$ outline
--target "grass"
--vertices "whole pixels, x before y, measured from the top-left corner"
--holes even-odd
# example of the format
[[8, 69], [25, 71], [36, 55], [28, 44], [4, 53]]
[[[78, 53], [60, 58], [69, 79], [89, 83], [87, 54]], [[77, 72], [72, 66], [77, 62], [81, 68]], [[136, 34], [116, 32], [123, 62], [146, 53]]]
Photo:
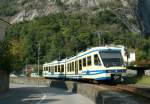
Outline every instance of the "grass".
[[137, 83], [137, 84], [141, 84], [150, 85], [150, 76], [143, 76]]
[[143, 76], [139, 77], [135, 76], [129, 76], [125, 79], [125, 83], [130, 84], [139, 84], [146, 85], [150, 85], [150, 76]]

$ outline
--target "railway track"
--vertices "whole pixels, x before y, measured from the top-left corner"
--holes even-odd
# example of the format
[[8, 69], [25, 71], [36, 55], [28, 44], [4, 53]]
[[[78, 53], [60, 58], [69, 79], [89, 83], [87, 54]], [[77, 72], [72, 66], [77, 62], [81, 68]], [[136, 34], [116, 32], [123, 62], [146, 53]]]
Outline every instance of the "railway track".
[[[148, 89], [141, 88], [133, 86], [129, 84], [119, 83], [114, 83], [109, 81], [107, 82], [98, 82], [91, 80], [81, 80], [83, 81], [79, 80], [78, 81], [76, 80], [70, 80], [64, 79], [63, 81], [72, 81], [70, 82], [75, 83], [88, 84], [95, 85], [97, 87], [102, 87], [107, 89], [108, 90], [114, 91], [117, 92], [123, 92], [130, 93], [145, 97], [149, 99], [150, 99], [150, 93], [149, 95], [150, 91], [150, 88]], [[61, 81], [63, 80], [61, 79], [53, 79], [47, 78], [51, 80]], [[45, 79], [43, 78], [42, 78], [43, 80]]]
[[135, 86], [128, 84], [121, 83], [117, 83], [109, 82], [110, 81], [106, 82], [102, 82], [88, 81], [83, 82], [85, 81], [76, 81], [80, 83], [95, 84], [97, 86], [103, 87], [108, 89], [109, 90], [115, 91], [118, 92], [123, 92], [130, 93], [141, 96], [145, 97], [149, 99], [150, 99], [150, 87], [148, 88], [135, 87]]
[[102, 86], [109, 89], [113, 91], [121, 92], [125, 92], [134, 94], [140, 96], [142, 96], [146, 98], [150, 99], [150, 95], [149, 92], [150, 94], [150, 89], [141, 88], [132, 86], [127, 84], [126, 85], [124, 84], [118, 84], [114, 85], [106, 84], [99, 84], [97, 85]]

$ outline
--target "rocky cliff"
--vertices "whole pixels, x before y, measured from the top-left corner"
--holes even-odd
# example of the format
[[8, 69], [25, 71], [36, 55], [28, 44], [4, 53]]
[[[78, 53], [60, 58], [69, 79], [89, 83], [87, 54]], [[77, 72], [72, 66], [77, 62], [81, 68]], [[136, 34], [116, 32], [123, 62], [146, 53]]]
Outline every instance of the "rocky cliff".
[[99, 11], [102, 11], [106, 9], [112, 10], [114, 12], [119, 14], [117, 15], [122, 15], [127, 14], [125, 15], [129, 18], [133, 18], [133, 14], [131, 13], [133, 10], [133, 6], [138, 2], [135, 0], [14, 0], [17, 10], [17, 11], [14, 15], [9, 17], [10, 22], [13, 23], [19, 22], [25, 20], [31, 20], [36, 17], [39, 16], [47, 15], [51, 13], [66, 12], [71, 13], [69, 12], [80, 13], [87, 13], [90, 15], [92, 15]]
[[[139, 32], [135, 23], [136, 21], [135, 14], [134, 10], [138, 2], [136, 1], [138, 0], [14, 0], [17, 10], [17, 11], [14, 15], [7, 17], [10, 22], [11, 23], [15, 23], [26, 20], [31, 20], [36, 17], [48, 15], [48, 14], [61, 12], [70, 13], [83, 14], [85, 13], [91, 15], [89, 16], [93, 16], [98, 12], [106, 10], [109, 10], [118, 16], [126, 25], [131, 31], [135, 31]], [[134, 24], [133, 22], [134, 20]]]
[[[1, 4], [0, 5], [1, 10], [0, 13], [0, 17], [3, 18], [11, 23], [11, 24], [20, 22], [26, 20], [28, 21], [33, 19], [36, 17], [45, 16], [47, 15], [61, 12], [62, 13], [66, 13], [83, 14], [85, 13], [89, 15], [89, 16], [93, 16], [97, 13], [103, 11], [108, 10], [110, 11], [122, 20], [122, 21], [130, 31], [139, 32], [140, 32], [139, 28], [137, 24], [138, 24], [135, 14], [135, 10], [137, 6], [138, 2], [138, 0], [2, 0]], [[1, 33], [4, 33], [2, 30]]]

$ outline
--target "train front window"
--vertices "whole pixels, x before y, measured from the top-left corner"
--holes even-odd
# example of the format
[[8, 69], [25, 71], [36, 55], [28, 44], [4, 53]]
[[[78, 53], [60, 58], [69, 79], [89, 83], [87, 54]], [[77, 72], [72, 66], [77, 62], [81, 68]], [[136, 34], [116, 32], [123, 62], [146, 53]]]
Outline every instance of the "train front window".
[[95, 54], [94, 57], [94, 65], [99, 66], [101, 65], [98, 55], [99, 54]]
[[119, 51], [107, 50], [109, 51], [104, 51], [100, 52], [100, 55], [103, 62], [104, 66], [108, 67], [115, 66], [122, 66], [123, 64], [123, 60], [121, 54], [121, 52]]

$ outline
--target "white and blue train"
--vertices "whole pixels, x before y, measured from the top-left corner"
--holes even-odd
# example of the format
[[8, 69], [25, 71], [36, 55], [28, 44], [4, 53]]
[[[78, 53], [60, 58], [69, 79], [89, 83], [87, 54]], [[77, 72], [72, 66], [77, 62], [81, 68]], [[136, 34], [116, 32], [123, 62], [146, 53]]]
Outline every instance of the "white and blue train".
[[49, 78], [60, 78], [77, 79], [81, 79], [98, 80], [96, 81], [103, 80], [112, 80], [121, 79], [126, 76], [126, 69], [124, 63], [124, 52], [122, 47], [114, 47], [107, 46], [103, 47], [96, 47], [86, 50], [88, 51], [82, 52], [73, 57], [64, 59], [60, 61], [54, 61], [50, 63], [45, 63], [43, 66], [43, 76]]

